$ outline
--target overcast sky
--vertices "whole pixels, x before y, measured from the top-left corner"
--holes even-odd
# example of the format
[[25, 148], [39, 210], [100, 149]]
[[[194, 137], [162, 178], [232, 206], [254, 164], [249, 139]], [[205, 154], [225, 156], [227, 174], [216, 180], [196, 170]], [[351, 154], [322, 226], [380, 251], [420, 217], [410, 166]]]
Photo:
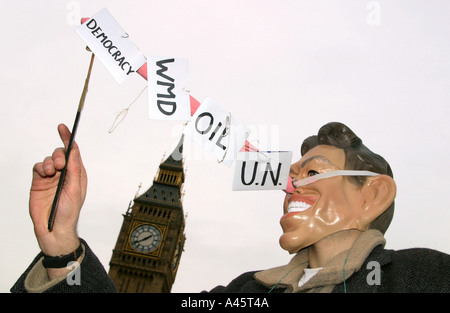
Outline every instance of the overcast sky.
[[[449, 230], [449, 119], [450, 79], [449, 2], [431, 0], [371, 1], [200, 0], [104, 1], [39, 1], [7, 0], [1, 2], [3, 39], [0, 62], [1, 102], [0, 120], [2, 124], [0, 162], [3, 181], [0, 196], [3, 202], [1, 224], [0, 292], [7, 292], [39, 251], [28, 212], [28, 199], [32, 166], [60, 146], [57, 125], [62, 122], [72, 126], [90, 57], [83, 42], [75, 32], [80, 17], [91, 16], [106, 6], [144, 54], [181, 57], [189, 59], [189, 86], [193, 97], [200, 101], [209, 96], [251, 129], [250, 141], [260, 149], [292, 151], [297, 161], [302, 140], [330, 121], [342, 121], [358, 134], [369, 148], [385, 157], [393, 169], [398, 189], [394, 220], [386, 235], [388, 249], [426, 247], [450, 253]], [[183, 128], [182, 123], [149, 121], [147, 97], [145, 93], [131, 106], [125, 119], [112, 133], [108, 132], [118, 112], [128, 107], [146, 85], [146, 81], [137, 74], [120, 86], [100, 62], [95, 62], [90, 86], [77, 137], [89, 178], [88, 194], [79, 221], [79, 235], [89, 243], [107, 269], [125, 211], [142, 183], [141, 193], [151, 186], [161, 160], [175, 147]], [[292, 257], [278, 246], [284, 193], [277, 191], [231, 191], [234, 167], [227, 167], [197, 149], [191, 141], [185, 140], [186, 177], [184, 203], [187, 239], [173, 292], [195, 292], [225, 284], [243, 272], [285, 264]]]

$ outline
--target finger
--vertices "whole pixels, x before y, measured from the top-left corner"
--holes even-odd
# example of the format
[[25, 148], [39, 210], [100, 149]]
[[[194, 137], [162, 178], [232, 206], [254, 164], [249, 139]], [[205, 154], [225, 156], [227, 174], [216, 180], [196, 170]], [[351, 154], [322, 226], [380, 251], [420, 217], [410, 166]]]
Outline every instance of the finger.
[[44, 172], [43, 163], [44, 162], [38, 162], [40, 163], [36, 163], [33, 167], [33, 176], [35, 172], [36, 173], [41, 177], [45, 177], [46, 176]]
[[65, 161], [65, 149], [63, 148], [58, 148], [56, 149], [55, 149], [52, 155], [52, 158], [54, 163], [54, 167], [58, 170], [62, 170], [64, 167], [66, 162]]
[[56, 172], [55, 166], [52, 158], [53, 157], [47, 156], [42, 163], [43, 172], [45, 176], [51, 176], [55, 174]]

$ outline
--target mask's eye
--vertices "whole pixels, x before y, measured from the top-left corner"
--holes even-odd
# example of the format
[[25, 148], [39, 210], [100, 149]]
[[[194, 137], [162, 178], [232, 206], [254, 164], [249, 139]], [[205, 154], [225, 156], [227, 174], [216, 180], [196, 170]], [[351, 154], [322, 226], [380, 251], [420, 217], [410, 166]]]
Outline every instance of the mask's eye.
[[320, 174], [318, 172], [313, 170], [309, 170], [308, 172], [308, 176], [312, 176]]

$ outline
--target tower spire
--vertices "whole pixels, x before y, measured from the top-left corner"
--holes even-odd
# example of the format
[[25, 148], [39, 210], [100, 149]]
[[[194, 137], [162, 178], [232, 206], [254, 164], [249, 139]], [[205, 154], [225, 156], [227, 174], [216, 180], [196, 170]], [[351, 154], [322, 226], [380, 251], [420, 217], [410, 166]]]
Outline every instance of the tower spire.
[[180, 139], [177, 145], [171, 154], [167, 157], [165, 161], [163, 161], [161, 165], [180, 167], [184, 166], [183, 165], [183, 152], [184, 134], [183, 134]]
[[184, 173], [183, 154], [183, 149], [184, 135], [182, 135], [178, 143], [172, 153], [160, 164], [158, 172], [152, 186], [144, 193], [135, 199], [135, 202], [143, 201], [146, 202], [167, 202], [169, 205], [174, 206], [182, 207], [181, 199], [182, 189], [185, 177]]

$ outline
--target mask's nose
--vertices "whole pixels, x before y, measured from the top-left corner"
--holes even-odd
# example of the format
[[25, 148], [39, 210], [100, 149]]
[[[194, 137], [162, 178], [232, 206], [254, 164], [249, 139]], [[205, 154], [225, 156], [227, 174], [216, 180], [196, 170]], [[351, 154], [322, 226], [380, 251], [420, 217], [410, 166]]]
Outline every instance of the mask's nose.
[[290, 175], [288, 178], [288, 181], [286, 189], [283, 190], [285, 193], [290, 194], [294, 192], [295, 190], [295, 188], [293, 184], [293, 179]]

